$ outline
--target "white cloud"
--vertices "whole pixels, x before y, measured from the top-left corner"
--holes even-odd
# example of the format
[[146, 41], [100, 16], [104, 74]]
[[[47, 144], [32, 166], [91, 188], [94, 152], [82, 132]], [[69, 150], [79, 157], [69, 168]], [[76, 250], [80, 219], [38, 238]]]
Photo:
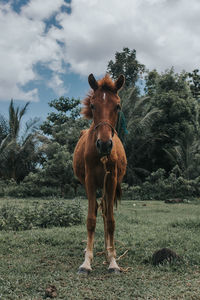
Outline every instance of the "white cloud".
[[91, 72], [97, 74], [101, 74], [105, 73], [108, 61], [113, 58], [116, 51], [121, 51], [124, 46], [136, 49], [139, 60], [149, 68], [155, 68], [162, 70], [174, 66], [177, 71], [184, 69], [190, 70], [200, 66], [200, 41], [199, 37], [200, 19], [200, 0], [170, 0], [108, 0], [95, 1], [81, 0], [72, 0], [72, 14], [67, 19], [64, 14], [59, 14], [58, 17], [64, 29], [64, 38], [66, 45], [66, 58], [71, 64], [72, 71], [86, 75]]
[[[200, 0], [148, 0], [100, 0], [72, 0], [71, 7], [72, 11], [70, 15], [60, 9], [64, 6], [70, 6], [63, 0], [30, 0], [27, 4], [22, 6], [19, 13], [14, 12], [10, 4], [0, 4], [0, 100], [11, 98], [38, 101], [37, 87], [25, 93], [23, 86], [31, 82], [42, 82], [55, 91], [59, 95], [67, 91], [60, 76], [66, 73], [66, 65], [70, 65], [72, 71], [82, 75], [87, 75], [92, 72], [97, 75], [105, 74], [108, 61], [114, 58], [115, 51], [122, 51], [123, 46], [137, 50], [137, 58], [150, 69], [155, 68], [162, 70], [174, 66], [177, 71], [185, 69], [190, 71], [200, 67], [200, 29]], [[39, 62], [52, 72], [51, 78], [45, 82], [35, 67]], [[46, 32], [45, 20], [54, 15], [61, 28], [53, 26]]]
[[[48, 0], [48, 6], [46, 0], [44, 1], [33, 0], [26, 6], [24, 6], [19, 14], [13, 11], [10, 5], [0, 4], [0, 100], [8, 100], [12, 97], [15, 99], [37, 101], [38, 97], [36, 88], [28, 92], [24, 92], [23, 86], [35, 80], [41, 79], [35, 68], [36, 64], [40, 63], [44, 65], [52, 71], [56, 73], [62, 73], [64, 72], [62, 64], [63, 56], [62, 48], [60, 46], [56, 41], [59, 40], [61, 30], [53, 26], [45, 34], [45, 22], [39, 19], [47, 18], [54, 13], [64, 4], [64, 0]], [[43, 6], [46, 2], [47, 9], [45, 10]], [[41, 9], [41, 13], [36, 11]]]
[[61, 96], [67, 93], [68, 91], [68, 89], [64, 86], [64, 82], [63, 81], [58, 74], [53, 74], [53, 76], [51, 78], [48, 82], [48, 86], [54, 90], [58, 96]]
[[57, 13], [55, 12], [59, 11], [60, 7], [65, 4], [63, 0], [33, 0], [35, 1], [30, 1], [27, 5], [22, 8], [22, 15], [35, 20], [40, 20], [47, 19], [53, 15], [51, 14]]

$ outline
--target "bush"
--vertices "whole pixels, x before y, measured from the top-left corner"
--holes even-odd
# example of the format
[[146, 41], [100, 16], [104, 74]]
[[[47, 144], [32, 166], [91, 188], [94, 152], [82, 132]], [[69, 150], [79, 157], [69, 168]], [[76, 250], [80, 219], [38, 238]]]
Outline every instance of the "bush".
[[141, 186], [129, 186], [128, 184], [124, 183], [121, 184], [123, 198], [126, 199], [137, 200], [141, 200]]
[[31, 207], [26, 207], [22, 208], [11, 205], [6, 204], [0, 208], [0, 230], [17, 230], [15, 231], [24, 230], [28, 230], [34, 228], [47, 228], [55, 226], [58, 227], [65, 227], [74, 225], [82, 223], [83, 217], [82, 210], [79, 201], [75, 201], [71, 204], [61, 201], [56, 200], [54, 201], [49, 201], [45, 203], [41, 203], [37, 202]]
[[[177, 168], [174, 168], [171, 173], [167, 175], [164, 169], [159, 169], [155, 172], [153, 172], [147, 177], [145, 182], [139, 185], [134, 186], [130, 186], [126, 183], [122, 183], [123, 199], [142, 200], [164, 200], [172, 198], [195, 198], [200, 197], [200, 176], [194, 179], [189, 180], [183, 177], [177, 172]], [[9, 196], [17, 198], [38, 197], [61, 197], [72, 198], [76, 195], [85, 197], [85, 191], [83, 186], [77, 184], [76, 190], [73, 185], [71, 187], [67, 182], [62, 190], [56, 186], [52, 185], [44, 181], [46, 180], [37, 174], [30, 173], [19, 185], [14, 180], [0, 181], [0, 196]]]
[[130, 187], [126, 184], [122, 184], [123, 195], [125, 199], [126, 198], [136, 200], [153, 200], [151, 199], [160, 200], [165, 200], [171, 198], [194, 198], [200, 196], [200, 177], [194, 178], [196, 179], [190, 180], [186, 179], [180, 176], [179, 177], [173, 172], [167, 177], [165, 170], [159, 169], [155, 172], [151, 173], [149, 177], [147, 177], [146, 181], [139, 186]]
[[1, 180], [0, 181], [0, 197], [6, 196], [5, 195], [6, 186], [7, 186], [5, 181]]
[[22, 183], [14, 185], [9, 186], [7, 189], [6, 195], [9, 196], [18, 198], [37, 197], [52, 197], [56, 196], [60, 197], [61, 196], [59, 191], [58, 188], [54, 187], [44, 186], [40, 186], [30, 182], [26, 183], [22, 182]]

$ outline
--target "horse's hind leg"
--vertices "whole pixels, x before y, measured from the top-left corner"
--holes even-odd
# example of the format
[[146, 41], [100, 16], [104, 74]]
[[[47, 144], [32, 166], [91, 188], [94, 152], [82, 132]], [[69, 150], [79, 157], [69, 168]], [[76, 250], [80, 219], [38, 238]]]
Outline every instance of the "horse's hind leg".
[[87, 227], [87, 246], [85, 252], [85, 259], [83, 263], [79, 268], [79, 273], [83, 273], [87, 274], [92, 270], [91, 265], [91, 263], [93, 259], [93, 252], [94, 238], [96, 223], [97, 204], [96, 199], [96, 189], [92, 177], [87, 176], [86, 183], [85, 185], [88, 198], [88, 206]]

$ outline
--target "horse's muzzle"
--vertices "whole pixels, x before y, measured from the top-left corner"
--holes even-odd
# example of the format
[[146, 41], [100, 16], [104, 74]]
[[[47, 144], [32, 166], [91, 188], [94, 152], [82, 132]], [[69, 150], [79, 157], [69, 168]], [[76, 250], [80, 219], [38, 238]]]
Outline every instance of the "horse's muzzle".
[[99, 138], [96, 142], [96, 146], [98, 151], [101, 155], [109, 155], [112, 149], [113, 143], [111, 139], [106, 142], [104, 142], [100, 139]]

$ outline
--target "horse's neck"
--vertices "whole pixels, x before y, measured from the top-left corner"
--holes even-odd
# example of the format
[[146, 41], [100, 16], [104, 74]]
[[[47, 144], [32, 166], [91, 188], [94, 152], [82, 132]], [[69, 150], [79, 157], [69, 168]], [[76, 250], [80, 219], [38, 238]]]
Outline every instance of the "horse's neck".
[[89, 128], [89, 135], [95, 137], [96, 136], [95, 127], [94, 121], [93, 120]]
[[96, 124], [92, 123], [89, 129], [89, 134], [92, 139], [92, 137], [96, 138], [96, 134], [95, 125]]

